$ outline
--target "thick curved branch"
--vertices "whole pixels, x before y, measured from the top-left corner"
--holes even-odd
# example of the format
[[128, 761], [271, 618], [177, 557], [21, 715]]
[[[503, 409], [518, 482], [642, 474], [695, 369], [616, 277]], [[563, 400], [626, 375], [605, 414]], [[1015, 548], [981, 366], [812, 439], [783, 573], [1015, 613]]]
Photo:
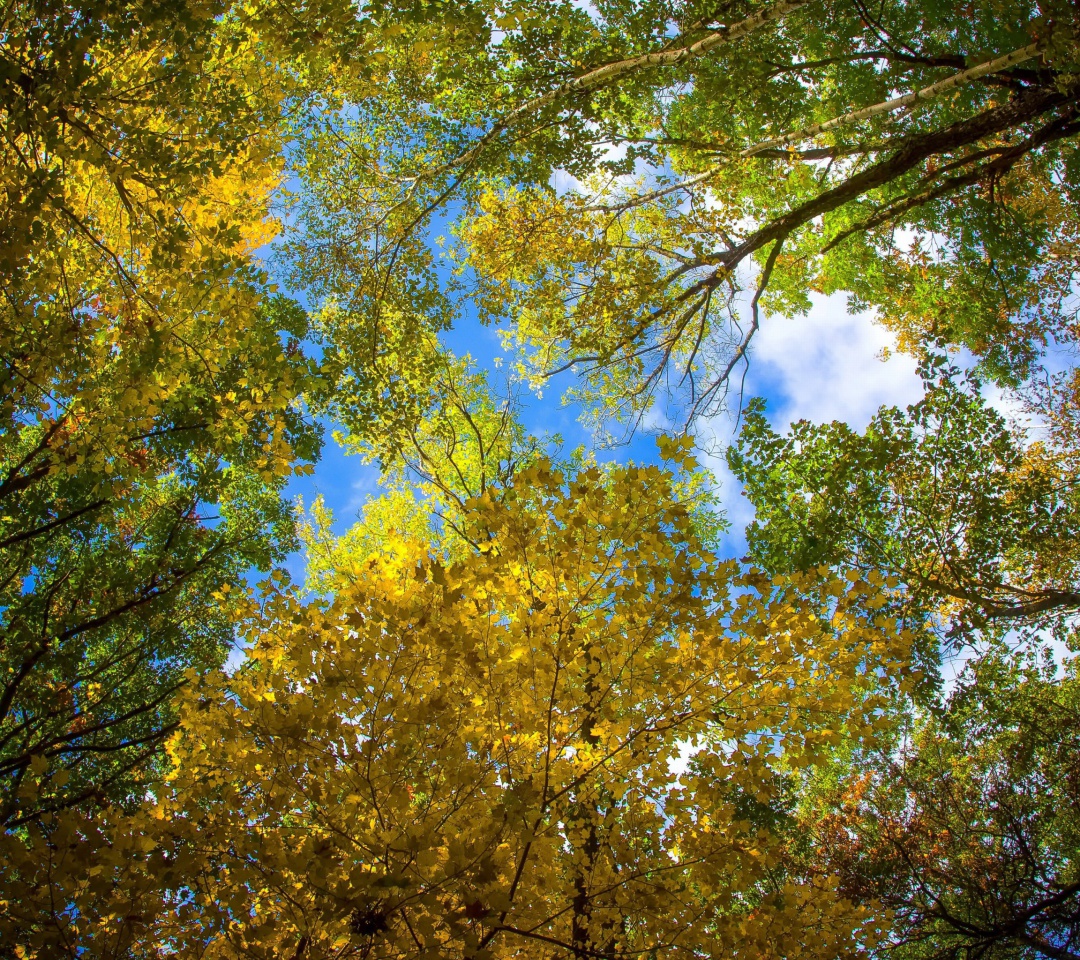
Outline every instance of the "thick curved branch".
[[1007, 172], [1026, 154], [1039, 147], [1080, 132], [1080, 125], [1075, 120], [1075, 114], [1070, 113], [1045, 126], [1014, 147], [985, 151], [949, 165], [951, 169], [964, 162], [973, 162], [983, 156], [997, 154], [996, 159], [962, 175], [945, 179], [929, 189], [906, 197], [887, 205], [876, 213], [839, 233], [822, 248], [821, 253], [826, 253], [853, 235], [864, 232], [894, 220], [902, 214], [955, 191], [982, 181], [988, 177], [999, 176]]
[[1075, 82], [1062, 91], [1041, 89], [1024, 91], [1006, 103], [944, 128], [912, 137], [893, 154], [758, 229], [737, 246], [719, 257], [719, 265], [713, 273], [688, 290], [692, 294], [696, 288], [705, 289], [718, 285], [737, 266], [749, 256], [779, 239], [784, 238], [816, 218], [839, 208], [850, 201], [899, 178], [933, 156], [961, 149], [995, 134], [1014, 129], [1058, 107], [1075, 101], [1080, 85]]

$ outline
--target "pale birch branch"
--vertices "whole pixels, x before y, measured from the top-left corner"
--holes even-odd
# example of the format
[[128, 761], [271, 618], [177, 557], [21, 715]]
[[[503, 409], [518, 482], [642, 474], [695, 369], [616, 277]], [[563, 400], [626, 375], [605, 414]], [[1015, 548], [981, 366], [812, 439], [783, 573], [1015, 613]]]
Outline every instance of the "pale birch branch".
[[773, 139], [760, 142], [742, 151], [739, 156], [743, 158], [751, 157], [767, 150], [810, 139], [844, 124], [863, 120], [904, 108], [935, 97], [986, 75], [1000, 71], [1035, 56], [1042, 46], [1042, 42], [1035, 42], [1025, 47], [957, 73], [950, 77], [909, 94], [853, 111], [827, 121], [809, 126]]
[[700, 174], [641, 195], [628, 197], [623, 202], [607, 204], [599, 203], [585, 205], [581, 209], [585, 211], [597, 211], [608, 212], [621, 211], [648, 203], [679, 191], [687, 190], [715, 176], [721, 168], [717, 166], [708, 169]]
[[659, 51], [606, 64], [560, 85], [547, 93], [527, 101], [512, 110], [502, 118], [470, 148], [436, 169], [432, 174], [469, 163], [503, 132], [513, 126], [521, 119], [567, 96], [587, 91], [608, 82], [645, 68], [676, 65], [700, 57], [718, 47], [731, 43], [784, 16], [809, 4], [814, 0], [780, 0], [782, 1], [740, 22], [720, 29], [692, 44], [681, 48]]

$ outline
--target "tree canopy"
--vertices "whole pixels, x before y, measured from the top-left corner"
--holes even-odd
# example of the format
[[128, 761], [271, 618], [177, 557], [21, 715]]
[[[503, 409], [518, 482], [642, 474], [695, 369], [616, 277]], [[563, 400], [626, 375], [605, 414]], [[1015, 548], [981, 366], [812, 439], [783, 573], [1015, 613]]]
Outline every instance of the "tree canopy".
[[[80, 926], [84, 907], [58, 917], [32, 895], [56, 892], [35, 878], [55, 866], [45, 834], [6, 891], [30, 947], [129, 939], [146, 925], [186, 956], [308, 951], [315, 955], [421, 956], [437, 952], [615, 956], [709, 950], [719, 942], [740, 953], [771, 939], [837, 956], [873, 918], [827, 885], [805, 885], [786, 874], [770, 805], [785, 791], [785, 771], [816, 762], [842, 736], [873, 740], [890, 688], [904, 685], [907, 633], [874, 611], [884, 584], [874, 578], [797, 576], [769, 581], [703, 550], [668, 473], [656, 467], [621, 469], [604, 488], [595, 468], [568, 476], [542, 462], [521, 472], [501, 502], [482, 496], [471, 503], [469, 525], [487, 529], [484, 547], [447, 566], [424, 545], [399, 539], [338, 584], [331, 601], [305, 603], [289, 590], [275, 591], [250, 626], [254, 647], [236, 675], [210, 675], [184, 692], [183, 725], [168, 746], [172, 766], [149, 810], [136, 817], [135, 863], [110, 858], [101, 874], [66, 889], [80, 904], [109, 897], [97, 926]], [[694, 757], [677, 767], [688, 744]]]
[[[1077, 675], [1079, 375], [1076, 303], [1080, 18], [1067, 0], [590, 0], [318, 0], [17, 2], [0, 19], [0, 957], [442, 958], [855, 958], [1080, 960]], [[906, 408], [884, 407], [865, 425], [770, 422], [767, 399], [743, 400], [742, 379], [763, 325], [797, 323], [815, 295], [838, 293], [920, 361], [924, 396]], [[291, 483], [315, 470], [325, 435], [382, 472], [380, 491], [344, 531], [320, 498], [303, 508]], [[726, 459], [755, 510], [740, 559], [712, 476], [692, 451], [726, 410], [742, 421]], [[526, 426], [530, 395], [566, 388], [593, 441], [574, 450]], [[448, 333], [488, 325], [502, 337], [506, 368], [450, 351]], [[663, 422], [658, 455], [633, 462], [601, 448]], [[1024, 423], [988, 402], [989, 383], [1004, 391]]]
[[944, 714], [921, 717], [906, 730], [903, 745], [842, 784], [834, 780], [822, 790], [824, 805], [803, 823], [813, 832], [826, 867], [842, 874], [840, 889], [856, 903], [878, 902], [895, 913], [890, 952], [906, 957], [947, 957], [963, 955], [1064, 958], [1076, 954], [1080, 897], [1076, 861], [1076, 663], [1072, 660], [1062, 678], [1049, 658], [1006, 656], [997, 651], [966, 670]]
[[958, 383], [959, 373], [938, 358], [924, 367], [926, 396], [905, 411], [883, 407], [861, 435], [841, 423], [815, 425], [801, 420], [783, 438], [770, 430], [759, 403], [751, 406], [737, 446], [729, 450], [729, 461], [755, 507], [756, 518], [748, 529], [751, 554], [767, 571], [786, 571], [839, 563], [892, 572], [904, 581], [913, 618], [932, 618], [956, 641], [976, 630], [996, 632], [1054, 626], [1065, 633], [1080, 602], [1075, 552], [1076, 496], [1075, 451], [1047, 442], [1029, 443], [979, 396], [977, 382]]
[[[864, 5], [860, 2], [643, 3], [467, 5], [473, 18], [437, 38], [426, 23], [399, 23], [368, 77], [342, 86], [300, 133], [303, 232], [293, 244], [297, 276], [349, 318], [377, 362], [380, 350], [442, 328], [458, 309], [476, 310], [518, 347], [523, 373], [538, 384], [567, 368], [577, 370], [576, 394], [593, 404], [600, 422], [636, 421], [669, 393], [686, 420], [718, 410], [765, 312], [798, 313], [812, 291], [846, 291], [858, 307], [871, 307], [913, 348], [929, 335], [976, 351], [992, 376], [1014, 382], [1028, 373], [1048, 338], [1072, 339], [1075, 183], [1074, 13], [1067, 5], [986, 2]], [[456, 284], [441, 277], [427, 238], [444, 235], [460, 272]], [[551, 186], [567, 174], [578, 179], [565, 190]], [[387, 377], [408, 376], [390, 363]]]

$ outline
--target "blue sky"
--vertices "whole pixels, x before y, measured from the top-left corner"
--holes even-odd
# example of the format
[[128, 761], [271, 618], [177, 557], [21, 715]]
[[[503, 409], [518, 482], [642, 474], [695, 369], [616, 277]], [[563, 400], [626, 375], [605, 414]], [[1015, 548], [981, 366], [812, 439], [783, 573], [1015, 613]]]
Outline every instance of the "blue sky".
[[[818, 422], [839, 420], [861, 430], [882, 404], [903, 406], [917, 401], [923, 394], [915, 360], [895, 350], [895, 337], [867, 313], [849, 314], [846, 295], [812, 296], [812, 309], [799, 317], [766, 316], [752, 344], [744, 397], [765, 396], [771, 425], [780, 432], [798, 418]], [[323, 454], [311, 477], [294, 478], [286, 491], [309, 504], [320, 494], [334, 513], [336, 532], [344, 532], [355, 520], [366, 499], [379, 494], [378, 469], [344, 453], [330, 435], [332, 427], [329, 423]], [[722, 458], [722, 451], [735, 437], [736, 421], [732, 412], [698, 424], [699, 458], [713, 473], [731, 528], [720, 548], [724, 555], [738, 557], [746, 552], [744, 529], [753, 512]], [[522, 423], [535, 434], [561, 433], [568, 450], [581, 444], [592, 447], [592, 439], [578, 421], [579, 408], [561, 403], [561, 393], [571, 381], [571, 373], [540, 399], [523, 388], [520, 394]], [[508, 364], [496, 367], [496, 358], [509, 359], [496, 331], [466, 317], [443, 341], [458, 356], [469, 354], [479, 366], [491, 372], [492, 384], [499, 384]], [[641, 431], [629, 445], [598, 453], [602, 459], [653, 461], [658, 459], [654, 437]], [[1001, 392], [990, 389], [986, 397], [1007, 415], [1017, 410]], [[296, 555], [288, 565], [297, 581], [304, 577], [302, 555]], [[964, 663], [962, 658], [946, 665], [946, 680], [951, 683]], [[961, 365], [970, 366], [974, 358], [958, 356]]]
[[[839, 419], [861, 429], [881, 404], [906, 405], [922, 396], [914, 360], [894, 352], [886, 361], [881, 355], [895, 346], [892, 335], [874, 322], [869, 314], [849, 315], [844, 296], [817, 297], [808, 315], [794, 318], [766, 317], [753, 344], [745, 397], [766, 396], [771, 423], [777, 430], [800, 418], [821, 421]], [[328, 434], [324, 452], [313, 476], [293, 479], [288, 491], [309, 503], [320, 493], [335, 515], [337, 530], [342, 531], [352, 524], [367, 497], [378, 493], [378, 469], [344, 453]], [[699, 426], [705, 449], [699, 457], [715, 475], [732, 528], [725, 551], [738, 555], [744, 550], [742, 531], [752, 514], [718, 452], [734, 438], [735, 420], [725, 413]], [[521, 394], [523, 423], [534, 433], [561, 433], [568, 450], [580, 444], [592, 447], [592, 439], [578, 421], [579, 409], [562, 403], [560, 394], [570, 379], [538, 398], [524, 389]], [[506, 368], [496, 369], [495, 358], [506, 357], [495, 330], [468, 319], [443, 338], [457, 355], [470, 354], [479, 366], [492, 372], [492, 383], [498, 383]], [[653, 436], [641, 431], [629, 445], [598, 453], [604, 459], [649, 461], [657, 458]]]
[[[814, 421], [842, 420], [861, 430], [881, 404], [905, 405], [918, 399], [922, 392], [914, 360], [895, 352], [894, 336], [873, 321], [871, 314], [848, 314], [846, 296], [814, 297], [811, 312], [801, 317], [765, 317], [751, 347], [751, 360], [745, 382], [744, 397], [765, 396], [773, 428], [780, 430], [801, 417]], [[343, 532], [354, 522], [367, 497], [379, 494], [378, 469], [353, 456], [346, 456], [332, 438], [329, 424], [323, 454], [313, 476], [293, 479], [287, 493], [301, 496], [307, 504], [320, 494], [334, 513], [336, 531]], [[734, 438], [735, 420], [732, 414], [723, 414], [696, 426], [703, 448], [698, 458], [713, 471], [732, 528], [724, 552], [738, 556], [746, 550], [742, 532], [752, 513], [720, 454]], [[578, 421], [580, 409], [562, 404], [562, 393], [573, 381], [569, 371], [537, 397], [522, 386], [520, 393], [522, 422], [534, 434], [560, 434], [568, 451], [580, 445], [593, 448], [593, 439]], [[512, 359], [503, 349], [496, 329], [482, 326], [475, 318], [466, 317], [441, 339], [458, 356], [470, 355], [479, 367], [489, 371], [491, 385], [498, 390]], [[596, 452], [601, 460], [650, 462], [658, 459], [654, 437], [641, 430], [628, 445]], [[554, 171], [549, 185], [558, 192], [585, 189], [581, 182], [563, 171]], [[447, 208], [430, 223], [430, 236], [447, 230], [454, 211]], [[296, 194], [303, 193], [303, 184], [295, 179], [288, 185]], [[299, 226], [294, 218], [285, 216], [291, 230]], [[507, 361], [497, 369], [497, 357]], [[300, 573], [300, 563], [289, 565]], [[608, 149], [613, 157], [621, 151]]]

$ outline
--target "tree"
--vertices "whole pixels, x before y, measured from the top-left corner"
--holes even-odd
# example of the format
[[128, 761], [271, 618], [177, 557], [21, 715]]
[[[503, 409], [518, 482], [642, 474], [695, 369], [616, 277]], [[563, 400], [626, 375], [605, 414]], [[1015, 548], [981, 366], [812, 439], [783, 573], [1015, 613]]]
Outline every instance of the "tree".
[[[226, 441], [219, 435], [230, 399], [203, 393], [211, 383], [177, 385], [159, 381], [177, 368], [171, 365], [139, 373], [151, 382], [133, 385], [109, 369], [98, 381], [104, 393], [124, 391], [123, 406], [97, 415], [78, 394], [41, 422], [23, 421], [17, 434], [5, 436], [3, 512], [0, 522], [0, 666], [0, 821], [8, 828], [59, 805], [140, 795], [134, 785], [176, 724], [171, 699], [187, 667], [220, 664], [234, 640], [234, 606], [224, 592], [241, 581], [248, 566], [265, 568], [280, 560], [295, 541], [292, 519], [279, 491], [296, 455], [313, 457], [316, 438], [300, 414], [274, 397], [263, 408], [251, 407], [230, 426], [238, 435]], [[249, 373], [280, 350], [277, 323], [268, 317], [245, 338]], [[48, 763], [49, 776], [31, 796], [21, 791], [26, 776], [36, 763]], [[235, 354], [220, 373], [241, 380], [243, 365]], [[289, 403], [286, 378], [277, 385]]]
[[[170, 700], [187, 666], [220, 664], [233, 638], [232, 604], [213, 598], [251, 565], [266, 568], [288, 550], [295, 537], [280, 491], [286, 477], [315, 457], [319, 441], [298, 400], [314, 372], [299, 348], [308, 320], [294, 304], [273, 298], [250, 253], [276, 230], [267, 205], [278, 175], [280, 89], [263, 83], [258, 68], [268, 66], [252, 34], [219, 4], [102, 3], [9, 4], [0, 30], [0, 176], [0, 264], [5, 280], [0, 312], [0, 823], [7, 828], [67, 804], [141, 797], [139, 779], [176, 723]], [[25, 777], [42, 763], [49, 774], [28, 794]]]
[[980, 397], [978, 381], [965, 380], [941, 358], [923, 364], [925, 396], [905, 410], [884, 406], [861, 434], [838, 422], [818, 426], [799, 420], [784, 437], [770, 430], [761, 403], [752, 403], [742, 433], [727, 459], [755, 509], [755, 519], [746, 530], [752, 558], [772, 573], [836, 564], [890, 573], [904, 582], [906, 608], [913, 621], [935, 621], [952, 641], [963, 642], [979, 634], [1000, 635], [1009, 631], [1051, 628], [1062, 637], [1070, 632], [1080, 601], [1075, 543], [1078, 515], [1075, 451], [1054, 441], [1028, 442]]
[[[483, 514], [468, 510], [468, 502], [477, 497], [500, 498], [513, 488], [517, 474], [543, 459], [567, 475], [597, 468], [600, 485], [611, 484], [620, 472], [614, 463], [599, 463], [594, 454], [583, 447], [567, 452], [559, 435], [532, 436], [519, 421], [519, 386], [507, 379], [501, 395], [494, 393], [486, 373], [477, 369], [471, 358], [455, 359], [445, 349], [432, 349], [432, 374], [424, 394], [411, 396], [412, 409], [424, 411], [414, 422], [407, 417], [376, 430], [355, 420], [355, 409], [335, 437], [351, 453], [379, 462], [381, 494], [368, 497], [357, 522], [340, 538], [332, 533], [334, 518], [321, 499], [314, 502], [301, 530], [307, 551], [306, 570], [309, 586], [317, 590], [332, 590], [335, 581], [364, 565], [368, 559], [402, 536], [428, 542], [431, 550], [450, 560], [481, 547], [489, 537]], [[695, 533], [704, 548], [719, 549], [720, 534], [728, 528], [710, 473], [697, 467], [680, 471], [675, 487], [678, 499], [688, 510]]]
[[1069, 661], [1061, 672], [1046, 649], [1023, 656], [997, 650], [969, 664], [943, 712], [921, 714], [896, 732], [899, 748], [863, 763], [861, 776], [849, 773], [820, 794], [804, 826], [813, 837], [812, 852], [821, 868], [842, 875], [841, 889], [856, 902], [878, 902], [895, 913], [890, 953], [904, 958], [1023, 957], [1069, 960], [1077, 955], [1080, 932], [1080, 880], [1076, 757], [1079, 731], [1076, 660]]
[[[1076, 660], [1059, 669], [1044, 642], [1048, 635], [1076, 647], [1076, 451], [1067, 418], [1049, 422], [1041, 440], [1032, 442], [981, 399], [978, 383], [936, 357], [924, 364], [925, 397], [905, 410], [882, 408], [861, 434], [840, 423], [813, 425], [801, 420], [784, 436], [772, 432], [757, 401], [729, 461], [757, 512], [747, 532], [751, 556], [772, 573], [833, 564], [889, 573], [904, 585], [889, 605], [905, 622], [938, 628], [946, 643], [980, 651], [968, 664], [952, 693], [924, 688], [919, 706], [897, 704], [891, 743], [872, 751], [841, 750], [831, 775], [802, 786], [800, 823], [810, 844], [793, 848], [804, 869], [839, 873], [848, 896], [893, 912], [889, 952], [911, 958], [1044, 957], [1065, 960], [1076, 955], [1080, 901], [1076, 860]], [[1071, 407], [1050, 395], [1046, 408], [1057, 416]], [[1068, 386], [1068, 374], [1045, 386], [1051, 393]]]
[[[165, 942], [180, 955], [413, 956], [459, 952], [480, 956], [629, 956], [644, 952], [810, 952], [830, 957], [855, 953], [878, 934], [871, 910], [853, 909], [830, 881], [800, 884], [781, 869], [782, 837], [770, 829], [770, 810], [783, 789], [780, 748], [786, 770], [816, 763], [840, 737], [871, 741], [890, 688], [903, 679], [908, 637], [872, 611], [879, 589], [859, 577], [769, 579], [718, 560], [699, 546], [686, 510], [673, 497], [672, 476], [657, 467], [625, 468], [603, 486], [596, 468], [565, 476], [541, 462], [519, 473], [505, 497], [481, 496], [466, 508], [491, 534], [481, 548], [448, 565], [421, 543], [397, 541], [323, 601], [303, 603], [288, 589], [275, 590], [251, 621], [252, 650], [236, 674], [211, 673], [184, 690], [183, 724], [170, 743], [171, 771], [146, 813], [115, 817], [101, 872], [88, 877], [65, 842], [76, 827], [39, 827], [3, 881], [11, 909], [4, 937], [44, 956], [62, 941], [80, 949], [152, 952]], [[685, 447], [670, 447], [668, 456], [683, 461]], [[88, 848], [103, 842], [84, 827]]]
[[[538, 383], [572, 367], [580, 373], [579, 394], [597, 405], [599, 417], [636, 423], [668, 390], [677, 393], [687, 419], [714, 410], [746, 357], [763, 308], [790, 314], [806, 307], [808, 291], [848, 291], [857, 307], [874, 307], [911, 348], [932, 336], [973, 349], [994, 377], [1015, 381], [1029, 374], [1047, 337], [1074, 339], [1071, 282], [1076, 268], [1074, 12], [1058, 3], [882, 4], [801, 2], [715, 4], [642, 0], [633, 3], [463, 5], [458, 29], [437, 37], [416, 22], [388, 28], [374, 77], [335, 88], [335, 98], [300, 131], [304, 237], [293, 246], [297, 275], [319, 295], [348, 306], [352, 326], [372, 349], [440, 329], [468, 302], [488, 322], [509, 321], [506, 336], [520, 348], [524, 372]], [[461, 274], [448, 286], [425, 238], [447, 236]], [[561, 193], [548, 185], [560, 170], [581, 183]], [[400, 375], [388, 360], [385, 377]]]
[[423, 393], [409, 397], [411, 408], [422, 413], [365, 423], [356, 419], [355, 407], [335, 437], [349, 453], [379, 464], [381, 493], [367, 497], [357, 521], [340, 538], [333, 533], [334, 516], [319, 497], [301, 522], [301, 535], [306, 548], [306, 577], [309, 588], [332, 592], [336, 583], [362, 569], [372, 556], [402, 538], [426, 542], [447, 561], [477, 548], [487, 537], [485, 529], [471, 526], [478, 516], [467, 509], [468, 500], [485, 495], [499, 497], [519, 472], [558, 446], [558, 438], [540, 439], [529, 435], [518, 418], [518, 396], [508, 383], [504, 397], [492, 392], [486, 373], [478, 371], [469, 357], [459, 360], [435, 346], [430, 361], [431, 376]]

